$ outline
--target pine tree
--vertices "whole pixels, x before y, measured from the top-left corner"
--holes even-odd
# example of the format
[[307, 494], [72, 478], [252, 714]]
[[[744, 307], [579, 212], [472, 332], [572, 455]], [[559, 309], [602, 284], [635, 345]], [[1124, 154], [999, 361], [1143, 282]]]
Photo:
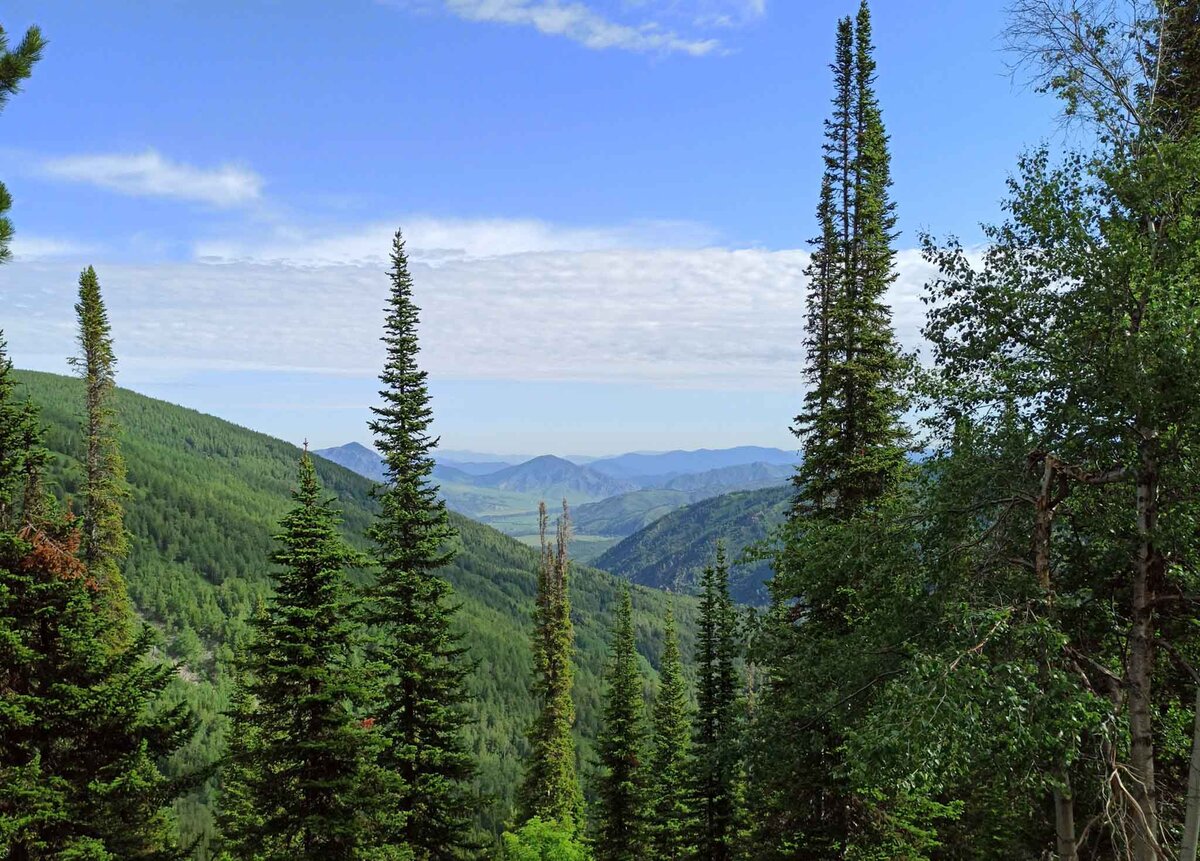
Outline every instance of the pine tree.
[[376, 545], [379, 574], [371, 594], [367, 618], [377, 633], [375, 656], [383, 670], [383, 696], [377, 712], [377, 727], [383, 738], [380, 765], [401, 781], [390, 803], [402, 820], [395, 837], [410, 849], [417, 860], [452, 858], [469, 845], [470, 808], [467, 788], [475, 767], [464, 741], [467, 659], [453, 626], [452, 587], [436, 572], [452, 558], [455, 534], [431, 476], [434, 463], [431, 453], [438, 441], [427, 432], [432, 419], [425, 372], [417, 366], [419, 310], [415, 304], [403, 237], [396, 231], [391, 256], [391, 290], [383, 340], [388, 354], [381, 377], [383, 406], [373, 408], [374, 418], [370, 425], [386, 465], [386, 482], [380, 493], [380, 514], [369, 533]]
[[659, 686], [653, 713], [653, 737], [649, 760], [649, 835], [650, 857], [656, 861], [684, 861], [690, 856], [688, 827], [693, 818], [688, 789], [688, 767], [690, 747], [690, 727], [687, 684], [684, 677], [672, 604], [668, 604], [664, 635], [665, 643], [659, 675]]
[[0, 531], [0, 854], [13, 859], [72, 858], [165, 858], [178, 856], [170, 810], [173, 800], [193, 785], [187, 775], [168, 781], [156, 764], [179, 750], [194, 735], [194, 722], [185, 704], [167, 705], [163, 695], [175, 675], [174, 667], [148, 658], [156, 637], [145, 627], [114, 647], [113, 618], [99, 610], [99, 586], [80, 557], [81, 535], [70, 515], [59, 512], [52, 498], [33, 500], [40, 487], [37, 474], [46, 458], [34, 409], [16, 401], [8, 356], [0, 349], [0, 493], [3, 497]]
[[833, 483], [838, 470], [837, 435], [842, 414], [833, 371], [843, 348], [843, 335], [837, 327], [837, 307], [843, 300], [850, 268], [852, 138], [850, 130], [853, 107], [853, 27], [848, 17], [838, 22], [835, 59], [830, 67], [836, 81], [832, 116], [825, 121], [824, 166], [817, 212], [820, 234], [813, 240], [814, 250], [805, 274], [809, 280], [805, 346], [805, 377], [810, 385], [801, 413], [795, 418], [792, 430], [804, 445], [803, 460], [793, 480], [797, 489], [796, 513], [806, 508], [824, 510], [834, 490]]
[[697, 662], [698, 685], [692, 760], [692, 804], [695, 812], [694, 843], [697, 857], [706, 861], [726, 861], [734, 857], [740, 829], [739, 809], [741, 766], [739, 711], [738, 653], [737, 616], [729, 591], [729, 572], [723, 543], [717, 543], [715, 565], [706, 567], [702, 577]]
[[646, 848], [646, 778], [643, 765], [645, 743], [643, 683], [638, 664], [630, 590], [625, 586], [615, 628], [610, 662], [606, 677], [606, 687], [601, 729], [597, 742], [601, 772], [597, 778], [598, 816], [596, 858], [602, 861], [642, 861]]
[[235, 803], [240, 792], [247, 797], [259, 820], [240, 830], [229, 847], [232, 857], [242, 859], [351, 859], [364, 857], [363, 836], [368, 830], [368, 801], [360, 791], [367, 740], [361, 713], [367, 693], [353, 660], [358, 631], [349, 614], [345, 568], [359, 560], [337, 531], [338, 515], [320, 487], [311, 458], [305, 451], [300, 460], [298, 489], [292, 495], [297, 506], [283, 518], [272, 560], [278, 567], [273, 598], [264, 615], [256, 620], [256, 632], [244, 663], [243, 692], [236, 701], [231, 730], [235, 739], [228, 763], [234, 774], [231, 784], [245, 783], [231, 794]]
[[119, 431], [113, 404], [116, 362], [108, 317], [95, 270], [90, 266], [79, 275], [79, 299], [75, 307], [78, 318], [80, 355], [69, 359], [85, 385], [85, 464], [82, 557], [91, 574], [99, 583], [112, 613], [118, 618], [130, 613], [120, 564], [128, 553], [128, 538], [124, 525], [124, 502], [129, 493], [126, 483], [126, 469], [117, 438]]
[[[9, 97], [19, 91], [21, 83], [31, 75], [33, 65], [40, 59], [45, 43], [37, 26], [29, 28], [18, 46], [13, 50], [9, 50], [7, 36], [0, 26], [0, 111], [5, 105]], [[7, 215], [13, 200], [4, 185], [0, 182], [0, 264], [11, 258], [9, 244], [13, 236], [13, 226]]]
[[908, 363], [899, 351], [891, 325], [890, 310], [882, 301], [894, 278], [895, 207], [888, 197], [891, 183], [888, 141], [874, 88], [875, 72], [869, 8], [864, 0], [854, 22], [848, 17], [839, 21], [834, 65], [835, 92], [833, 114], [826, 124], [825, 169], [817, 212], [820, 232], [808, 271], [810, 285], [806, 363], [806, 375], [812, 387], [792, 428], [802, 442], [804, 458], [795, 480], [798, 489], [797, 514], [813, 510], [847, 519], [898, 484], [905, 462], [907, 435], [898, 419], [906, 404], [903, 386]]
[[557, 523], [555, 544], [551, 545], [547, 538], [548, 517], [544, 501], [539, 507], [539, 529], [541, 548], [534, 619], [535, 625], [533, 645], [535, 678], [532, 691], [541, 708], [529, 735], [530, 752], [519, 796], [523, 817], [559, 823], [574, 833], [582, 824], [583, 799], [576, 768], [576, 749], [573, 735], [575, 708], [572, 696], [574, 643], [569, 594], [569, 564], [568, 548], [570, 533], [569, 511], [564, 500], [562, 514]]

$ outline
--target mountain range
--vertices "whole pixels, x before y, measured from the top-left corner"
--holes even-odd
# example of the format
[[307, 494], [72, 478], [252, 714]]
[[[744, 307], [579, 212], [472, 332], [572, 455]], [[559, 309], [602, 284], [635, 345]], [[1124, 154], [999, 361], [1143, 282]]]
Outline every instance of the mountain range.
[[[794, 471], [796, 456], [785, 450], [750, 446], [726, 449], [646, 453], [638, 452], [583, 462], [546, 454], [511, 465], [491, 455], [473, 452], [457, 452], [477, 460], [459, 460], [439, 455], [433, 474], [449, 508], [528, 541], [536, 535], [538, 502], [545, 501], [554, 509], [564, 498], [573, 508], [573, 520], [584, 559], [597, 554], [673, 510], [720, 494], [784, 485]], [[383, 476], [383, 464], [377, 452], [357, 442], [338, 447], [319, 450], [315, 453], [379, 482]]]

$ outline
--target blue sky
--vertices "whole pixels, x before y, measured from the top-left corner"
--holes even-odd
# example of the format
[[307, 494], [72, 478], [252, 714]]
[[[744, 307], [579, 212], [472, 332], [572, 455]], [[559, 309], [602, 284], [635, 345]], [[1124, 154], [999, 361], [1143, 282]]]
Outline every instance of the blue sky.
[[[756, 444], [791, 446], [786, 427], [798, 404], [805, 240], [811, 235], [834, 24], [857, 4], [824, 0], [343, 0], [339, 2], [38, 2], [6, 3], [0, 21], [11, 34], [36, 21], [50, 41], [45, 60], [0, 118], [0, 174], [16, 198], [17, 259], [0, 272], [0, 321], [18, 365], [60, 371], [71, 348], [73, 278], [84, 264], [96, 263], [110, 305], [124, 385], [291, 439], [325, 445], [366, 438], [388, 238], [399, 224], [409, 237], [439, 431], [448, 449], [605, 454], [624, 450]], [[924, 267], [913, 251], [920, 228], [979, 241], [978, 222], [997, 218], [1005, 178], [1021, 149], [1055, 133], [1055, 105], [1010, 79], [1001, 45], [1004, 3], [877, 0], [874, 6], [880, 96], [892, 142], [902, 253], [894, 302], [900, 339], [916, 348]]]

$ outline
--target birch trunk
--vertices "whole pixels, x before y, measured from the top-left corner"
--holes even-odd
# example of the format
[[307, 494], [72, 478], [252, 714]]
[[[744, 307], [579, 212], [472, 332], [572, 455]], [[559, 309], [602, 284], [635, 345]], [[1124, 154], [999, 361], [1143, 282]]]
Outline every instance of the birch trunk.
[[1198, 840], [1200, 840], [1200, 684], [1197, 685], [1192, 748], [1188, 779], [1185, 820], [1179, 857], [1181, 861], [1196, 861]]
[[1133, 581], [1131, 608], [1132, 626], [1127, 670], [1129, 689], [1130, 764], [1133, 778], [1132, 794], [1138, 808], [1134, 812], [1133, 843], [1134, 861], [1156, 861], [1159, 857], [1152, 712], [1152, 677], [1155, 654], [1153, 623], [1153, 601], [1160, 558], [1154, 545], [1154, 535], [1157, 524], [1157, 463], [1151, 451], [1152, 440], [1146, 437], [1142, 445], [1141, 459], [1136, 488], [1138, 551]]

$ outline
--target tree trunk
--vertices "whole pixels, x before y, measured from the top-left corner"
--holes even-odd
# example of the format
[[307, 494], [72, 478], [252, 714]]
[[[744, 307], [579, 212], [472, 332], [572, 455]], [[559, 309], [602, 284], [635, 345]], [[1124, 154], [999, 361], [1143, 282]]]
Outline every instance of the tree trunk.
[[1155, 656], [1152, 603], [1161, 559], [1153, 543], [1157, 517], [1157, 463], [1150, 449], [1154, 441], [1148, 438], [1143, 441], [1136, 495], [1139, 546], [1133, 580], [1131, 608], [1132, 625], [1128, 660], [1130, 751], [1130, 763], [1133, 779], [1131, 792], [1138, 809], [1134, 810], [1133, 841], [1134, 861], [1158, 861], [1158, 824], [1155, 779], [1153, 729], [1151, 705], [1153, 668]]
[[1198, 840], [1200, 840], [1200, 684], [1197, 685], [1192, 748], [1188, 779], [1185, 820], [1179, 857], [1180, 861], [1196, 861]]
[[1078, 861], [1073, 798], [1069, 775], [1066, 769], [1060, 769], [1057, 775], [1058, 781], [1054, 789], [1054, 798], [1056, 822], [1056, 847], [1058, 861]]

